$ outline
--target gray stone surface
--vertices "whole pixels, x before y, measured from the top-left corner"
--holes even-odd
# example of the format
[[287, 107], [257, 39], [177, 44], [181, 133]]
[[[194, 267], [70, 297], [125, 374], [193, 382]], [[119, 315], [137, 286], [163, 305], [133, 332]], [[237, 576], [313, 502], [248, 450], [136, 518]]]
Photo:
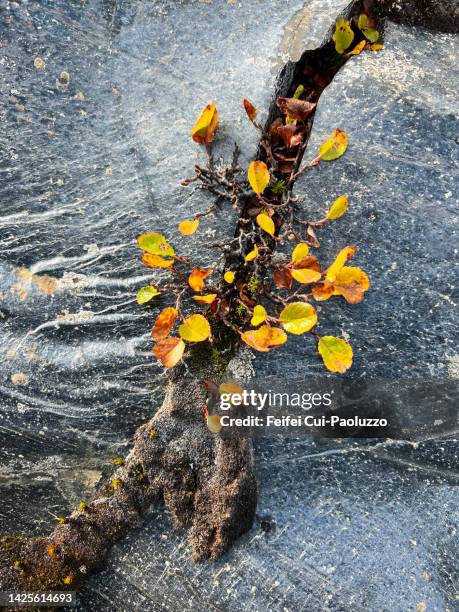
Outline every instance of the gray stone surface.
[[[336, 127], [345, 130], [349, 137], [349, 150], [340, 160], [323, 164], [302, 176], [295, 186], [296, 193], [304, 198], [302, 218], [319, 219], [338, 195], [347, 194], [350, 201], [349, 213], [320, 232], [322, 243], [318, 256], [327, 266], [341, 248], [350, 244], [359, 248], [351, 263], [368, 271], [372, 285], [362, 305], [349, 305], [337, 298], [321, 303], [319, 333], [348, 334], [355, 351], [355, 363], [349, 375], [378, 377], [447, 376], [457, 363], [457, 220], [458, 193], [457, 100], [458, 95], [457, 38], [453, 35], [389, 24], [385, 34], [385, 49], [379, 53], [365, 53], [348, 62], [325, 91], [319, 102], [306, 158], [313, 159], [320, 145]], [[281, 349], [294, 373], [320, 373], [322, 365], [311, 357], [315, 341], [301, 337]], [[272, 376], [282, 368], [281, 351], [259, 359], [261, 368]]]
[[[154, 2], [61, 2], [5, 2], [0, 8], [1, 164], [0, 271], [2, 351], [0, 429], [1, 494], [0, 523], [3, 532], [44, 533], [54, 522], [52, 514], [61, 515], [92, 491], [100, 475], [111, 470], [110, 459], [128, 446], [132, 432], [158, 405], [163, 380], [149, 353], [148, 327], [152, 317], [135, 306], [134, 291], [152, 276], [139, 265], [133, 238], [145, 229], [158, 229], [177, 240], [176, 223], [206, 205], [200, 197], [188, 199], [177, 183], [190, 172], [197, 150], [188, 133], [199, 109], [214, 95], [223, 119], [219, 146], [226, 152], [234, 139], [244, 142], [245, 161], [253, 155], [257, 140], [241, 113], [239, 100], [246, 94], [257, 106], [267, 108], [278, 69], [286, 57], [317, 46], [344, 3], [326, 1]], [[453, 440], [427, 441], [416, 448], [399, 442], [257, 441], [261, 521], [216, 564], [191, 565], [185, 534], [171, 530], [168, 518], [155, 508], [143, 528], [115, 546], [106, 570], [90, 579], [80, 596], [79, 610], [306, 610], [406, 612], [424, 601], [429, 611], [453, 610], [457, 537], [457, 450]], [[353, 59], [324, 94], [316, 118], [310, 151], [335, 126], [348, 131], [351, 143], [346, 157], [306, 177], [297, 187], [308, 208], [321, 210], [341, 192], [350, 193], [351, 212], [323, 235], [323, 252], [330, 258], [338, 246], [354, 242], [361, 248], [354, 261], [370, 272], [374, 288], [361, 306], [324, 303], [321, 330], [349, 333], [356, 352], [355, 375], [394, 376], [457, 373], [452, 285], [455, 155], [453, 36], [388, 26], [385, 52]], [[256, 362], [257, 372], [305, 375], [324, 373], [310, 342], [300, 339]], [[20, 267], [53, 277], [51, 296], [17, 273]], [[225, 211], [204, 225], [219, 234], [232, 233], [232, 216]], [[71, 75], [68, 87], [55, 83], [62, 69]], [[25, 107], [24, 113], [6, 101], [13, 93]], [[45, 59], [45, 71], [34, 69], [34, 57]], [[207, 262], [216, 263], [214, 252], [198, 251]], [[200, 241], [191, 239], [189, 248], [197, 254]]]

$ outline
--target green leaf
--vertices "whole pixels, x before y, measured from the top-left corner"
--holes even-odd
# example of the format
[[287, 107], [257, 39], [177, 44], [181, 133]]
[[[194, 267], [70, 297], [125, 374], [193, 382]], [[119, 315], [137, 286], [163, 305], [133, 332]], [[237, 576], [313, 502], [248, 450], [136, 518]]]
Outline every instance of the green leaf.
[[298, 99], [300, 99], [304, 92], [304, 87], [301, 83], [296, 89], [293, 95], [293, 98]]
[[309, 304], [302, 302], [294, 302], [286, 306], [280, 314], [280, 320], [285, 330], [290, 333], [300, 335], [311, 330], [317, 323], [317, 315], [313, 307]]
[[139, 304], [143, 304], [147, 303], [160, 293], [156, 287], [151, 285], [147, 286], [141, 288], [136, 295], [136, 299]]
[[361, 30], [366, 28], [368, 24], [368, 18], [366, 14], [363, 13], [359, 15], [358, 22], [358, 28]]
[[375, 43], [379, 38], [379, 33], [377, 30], [370, 28], [366, 29], [363, 29], [362, 32], [366, 39], [372, 43]]
[[137, 239], [137, 243], [140, 249], [156, 255], [174, 257], [175, 255], [174, 250], [163, 235], [152, 232], [143, 234]]
[[332, 38], [335, 44], [335, 49], [339, 54], [343, 54], [346, 49], [350, 46], [354, 38], [354, 33], [351, 27], [349, 22], [344, 20], [338, 20], [336, 24], [335, 31]]

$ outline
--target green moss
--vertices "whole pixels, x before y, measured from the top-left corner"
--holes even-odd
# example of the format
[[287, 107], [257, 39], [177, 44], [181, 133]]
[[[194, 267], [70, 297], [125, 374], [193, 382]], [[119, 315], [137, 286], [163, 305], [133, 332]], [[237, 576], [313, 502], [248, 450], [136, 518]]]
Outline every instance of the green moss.
[[247, 285], [247, 287], [250, 293], [255, 294], [258, 290], [260, 286], [261, 282], [260, 281], [257, 277], [252, 275], [248, 280]]
[[238, 303], [235, 309], [235, 314], [239, 317], [243, 317], [244, 314], [246, 310], [246, 307], [242, 304]]

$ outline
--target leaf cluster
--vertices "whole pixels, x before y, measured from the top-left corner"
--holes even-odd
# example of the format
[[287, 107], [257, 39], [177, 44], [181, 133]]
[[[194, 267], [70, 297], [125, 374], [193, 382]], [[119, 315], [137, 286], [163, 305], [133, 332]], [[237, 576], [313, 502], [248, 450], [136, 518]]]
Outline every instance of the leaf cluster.
[[[176, 301], [161, 310], [154, 323], [151, 334], [154, 341], [153, 353], [168, 369], [180, 362], [188, 344], [212, 341], [213, 322], [219, 322], [230, 329], [256, 351], [267, 352], [285, 344], [289, 335], [310, 334], [316, 339], [318, 353], [329, 371], [343, 373], [351, 366], [353, 354], [350, 344], [343, 338], [321, 335], [317, 332], [318, 318], [316, 303], [339, 297], [351, 304], [360, 304], [370, 286], [368, 275], [358, 267], [347, 265], [356, 253], [356, 247], [349, 245], [341, 249], [331, 263], [323, 265], [314, 251], [320, 247], [317, 233], [320, 228], [342, 217], [350, 209], [347, 195], [339, 195], [319, 220], [301, 218], [300, 200], [292, 194], [293, 183], [300, 175], [324, 162], [336, 161], [346, 152], [349, 143], [346, 131], [337, 128], [321, 143], [315, 159], [300, 165], [317, 98], [300, 83], [294, 89], [291, 96], [277, 99], [279, 114], [268, 126], [262, 126], [257, 108], [247, 99], [243, 99], [243, 107], [249, 120], [260, 133], [262, 158], [252, 161], [245, 171], [238, 164], [239, 149], [236, 145], [230, 164], [216, 164], [212, 152], [212, 144], [218, 132], [219, 116], [214, 100], [203, 109], [191, 132], [193, 140], [206, 148], [207, 165], [195, 165], [195, 177], [182, 181], [183, 186], [194, 185], [194, 189], [204, 189], [216, 195], [215, 203], [207, 210], [179, 223], [178, 230], [184, 238], [198, 233], [201, 218], [213, 213], [222, 202], [229, 202], [239, 216], [238, 229], [233, 240], [206, 246], [222, 249], [224, 265], [213, 269], [201, 267], [176, 251], [164, 236], [153, 231], [138, 237], [138, 245], [142, 252], [141, 260], [148, 268], [161, 268], [171, 274], [172, 280], [161, 287], [150, 285], [139, 290], [136, 300], [141, 304], [148, 304], [166, 294], [172, 295]], [[379, 39], [374, 19], [361, 14], [350, 22], [338, 21], [333, 38], [337, 53], [355, 55]], [[275, 246], [295, 242], [289, 256], [273, 256]], [[357, 28], [364, 42], [350, 51]], [[322, 82], [331, 77], [318, 75]]]

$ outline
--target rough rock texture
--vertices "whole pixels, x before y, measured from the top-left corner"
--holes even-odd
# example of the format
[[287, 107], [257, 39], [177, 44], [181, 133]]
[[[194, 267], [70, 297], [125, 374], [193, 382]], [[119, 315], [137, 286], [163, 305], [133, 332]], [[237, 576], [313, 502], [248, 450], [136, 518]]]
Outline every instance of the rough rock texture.
[[[229, 153], [234, 140], [243, 141], [245, 160], [254, 155], [258, 136], [244, 118], [239, 100], [252, 91], [254, 103], [267, 109], [281, 58], [278, 51], [286, 22], [302, 7], [302, 2], [247, 4], [244, 8], [221, 2], [217, 11], [200, 2], [143, 2], [54, 3], [2, 4], [2, 114], [6, 128], [0, 135], [4, 157], [0, 197], [2, 201], [0, 254], [3, 368], [1, 374], [3, 399], [1, 416], [4, 517], [6, 529], [43, 533], [53, 525], [54, 518], [90, 494], [103, 473], [110, 473], [112, 457], [124, 453], [137, 426], [149, 418], [161, 400], [164, 378], [151, 356], [149, 330], [154, 315], [135, 304], [135, 291], [146, 282], [161, 278], [140, 265], [134, 239], [141, 231], [157, 229], [178, 243], [177, 223], [194, 211], [206, 209], [210, 200], [178, 186], [181, 179], [190, 175], [199, 150], [189, 137], [190, 127], [205, 102], [215, 95], [222, 118], [220, 146]], [[202, 224], [202, 238], [210, 242], [234, 232], [235, 216], [226, 209]], [[219, 251], [201, 248], [201, 240], [187, 239], [184, 249], [203, 265], [218, 264]], [[39, 501], [29, 517], [16, 511], [29, 494]], [[332, 14], [314, 35], [314, 46], [334, 19]], [[269, 17], [262, 38], [256, 35], [260, 17]], [[67, 86], [59, 81], [62, 70], [71, 76]], [[44, 71], [34, 67], [36, 57], [45, 61]], [[196, 36], [196, 23], [200, 23], [200, 37]], [[225, 39], [225, 54], [219, 47]]]
[[[243, 139], [246, 159], [252, 156], [257, 139], [244, 122], [238, 100], [246, 94], [259, 106], [267, 108], [277, 70], [287, 52], [317, 45], [344, 2], [222, 2], [210, 4], [197, 2], [6, 2], [1, 6], [2, 118], [6, 119], [2, 132], [1, 237], [2, 347], [6, 359], [1, 372], [1, 520], [3, 532], [43, 534], [53, 529], [55, 519], [91, 495], [100, 476], [112, 472], [111, 459], [125, 450], [136, 427], [156, 410], [163, 380], [149, 353], [148, 329], [151, 318], [134, 304], [133, 292], [153, 276], [139, 266], [132, 237], [146, 229], [159, 228], [176, 240], [176, 223], [204, 205], [198, 198], [186, 199], [177, 182], [189, 173], [197, 149], [188, 138], [189, 127], [201, 105], [215, 95], [223, 116], [224, 146]], [[270, 440], [258, 443], [259, 522], [227, 555], [215, 564], [190, 564], [190, 550], [184, 531], [171, 531], [171, 518], [154, 509], [145, 527], [115, 546], [106, 571], [91, 578], [79, 597], [79, 610], [235, 610], [387, 610], [403, 612], [408, 609], [453, 610], [457, 537], [457, 467], [454, 441], [429, 441], [415, 448], [405, 444]], [[450, 276], [453, 210], [453, 108], [451, 36], [390, 26], [386, 33], [386, 52], [363, 56], [350, 63], [322, 99], [316, 121], [316, 141], [338, 124], [350, 134], [351, 146], [344, 160], [308, 176], [296, 192], [308, 194], [307, 204], [322, 209], [336, 194], [350, 190], [351, 213], [324, 235], [324, 248], [331, 254], [339, 244], [351, 241], [361, 246], [356, 261], [371, 273], [374, 289], [362, 306], [324, 305], [324, 329], [349, 331], [356, 353], [355, 374], [393, 375], [458, 372], [452, 336], [455, 331]], [[309, 375], [323, 371], [310, 345], [301, 341], [259, 363], [260, 371]], [[224, 211], [209, 228], [233, 233], [233, 219]], [[71, 75], [68, 85], [56, 81], [64, 69]], [[33, 67], [36, 56], [46, 61], [44, 72]], [[406, 144], [401, 132], [410, 132], [416, 146]], [[214, 252], [202, 253], [204, 263], [213, 263]]]
[[[294, 191], [304, 199], [303, 207], [311, 218], [320, 218], [337, 196], [345, 192], [350, 198], [349, 213], [321, 233], [320, 259], [327, 265], [343, 245], [352, 244], [359, 248], [352, 261], [368, 272], [373, 285], [363, 303], [357, 306], [347, 305], [338, 299], [320, 304], [320, 333], [348, 334], [355, 351], [354, 367], [347, 375], [389, 378], [420, 376], [446, 376], [457, 359], [457, 314], [454, 306], [456, 298], [453, 269], [457, 245], [457, 188], [458, 164], [456, 134], [457, 126], [456, 102], [458, 93], [457, 39], [453, 36], [388, 23], [385, 34], [385, 50], [379, 53], [366, 53], [347, 63], [321, 97], [316, 114], [307, 157], [312, 159], [319, 145], [334, 127], [348, 131], [349, 150], [340, 162], [325, 164], [299, 178]], [[283, 359], [289, 359], [292, 375], [321, 374], [321, 364], [308, 356], [314, 351], [314, 339], [299, 339], [257, 361], [262, 372], [283, 374]]]
[[396, 0], [382, 0], [386, 14], [392, 19], [406, 24], [427, 27], [438, 31], [451, 32], [455, 33], [459, 32], [459, 7], [456, 2], [449, 0], [404, 0], [400, 2]]
[[210, 347], [200, 346], [187, 364], [187, 372], [184, 366], [173, 372], [163, 405], [151, 420], [136, 431], [133, 448], [124, 462], [113, 475], [111, 481], [103, 484], [95, 498], [75, 511], [45, 537], [0, 539], [0, 589], [5, 590], [61, 590], [67, 579], [75, 589], [90, 572], [100, 567], [114, 542], [128, 530], [141, 524], [140, 518], [153, 502], [162, 501], [177, 526], [189, 527], [192, 556], [195, 561], [219, 557], [239, 536], [250, 528], [254, 520], [257, 500], [257, 485], [253, 471], [252, 445], [250, 440], [234, 436], [224, 439], [214, 435], [208, 429], [203, 415], [207, 393], [200, 377], [204, 374], [214, 380], [228, 364], [221, 364], [219, 369], [201, 365], [212, 363]]

